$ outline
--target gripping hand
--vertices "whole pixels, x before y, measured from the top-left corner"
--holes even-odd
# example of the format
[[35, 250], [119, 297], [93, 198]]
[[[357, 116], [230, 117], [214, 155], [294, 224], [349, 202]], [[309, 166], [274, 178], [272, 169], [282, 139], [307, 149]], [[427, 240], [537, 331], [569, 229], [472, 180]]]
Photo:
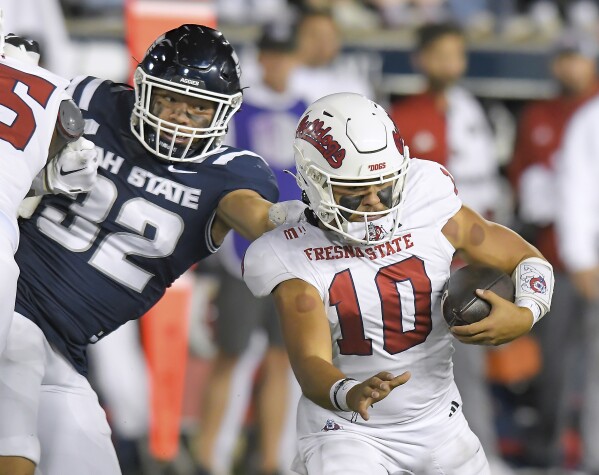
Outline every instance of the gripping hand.
[[45, 187], [48, 192], [55, 194], [62, 193], [72, 196], [78, 193], [89, 191], [94, 185], [96, 181], [98, 164], [97, 152], [93, 143], [83, 138], [80, 138], [75, 141], [65, 146], [61, 152], [48, 163], [45, 169]]

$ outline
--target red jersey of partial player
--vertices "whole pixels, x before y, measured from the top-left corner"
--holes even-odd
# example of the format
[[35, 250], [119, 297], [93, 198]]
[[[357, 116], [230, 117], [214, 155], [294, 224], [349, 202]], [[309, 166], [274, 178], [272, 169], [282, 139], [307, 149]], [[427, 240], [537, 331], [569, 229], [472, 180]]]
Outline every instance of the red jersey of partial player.
[[408, 173], [401, 221], [402, 225], [388, 243], [371, 246], [350, 244], [337, 234], [305, 223], [294, 227], [279, 227], [255, 241], [247, 251], [244, 262], [244, 279], [256, 297], [267, 295], [280, 283], [297, 277], [314, 286], [322, 297], [328, 318], [333, 347], [333, 364], [347, 375], [361, 381], [381, 371], [389, 371], [396, 375], [409, 370], [412, 375], [411, 380], [369, 411], [371, 423], [391, 423], [411, 420], [430, 411], [432, 401], [446, 394], [453, 380], [451, 357], [453, 350], [451, 336], [441, 314], [440, 301], [442, 289], [448, 277], [454, 249], [441, 232], [442, 227], [462, 207], [451, 176], [440, 164], [412, 158]]
[[15, 234], [18, 228], [16, 218], [19, 205], [29, 191], [32, 181], [47, 162], [49, 147], [63, 93], [68, 85], [67, 81], [39, 67], [17, 60], [0, 56], [0, 88], [3, 92], [0, 96], [0, 210], [14, 227]]
[[[526, 174], [534, 173], [541, 174], [545, 168], [548, 177], [554, 173], [555, 162], [565, 128], [574, 112], [599, 92], [598, 84], [588, 94], [575, 98], [563, 96], [548, 100], [535, 102], [527, 106], [522, 112], [519, 127], [513, 158], [509, 168], [509, 177], [514, 187], [522, 199], [527, 199], [522, 196], [520, 185], [522, 177]], [[563, 268], [557, 250], [555, 231], [552, 222], [545, 226], [541, 226], [535, 240], [535, 244], [543, 255], [558, 269]], [[527, 190], [530, 195], [536, 196], [536, 204], [547, 193], [555, 194], [554, 186], [541, 180], [527, 181], [526, 187], [536, 183], [540, 189]]]

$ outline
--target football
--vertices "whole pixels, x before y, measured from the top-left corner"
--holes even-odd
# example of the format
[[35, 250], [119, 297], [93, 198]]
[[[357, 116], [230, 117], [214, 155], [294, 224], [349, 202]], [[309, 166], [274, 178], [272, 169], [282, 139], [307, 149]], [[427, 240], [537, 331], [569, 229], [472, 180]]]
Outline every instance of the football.
[[491, 310], [491, 305], [477, 296], [475, 292], [478, 288], [492, 291], [504, 299], [514, 301], [515, 290], [513, 282], [510, 276], [501, 270], [490, 266], [473, 264], [461, 268], [452, 273], [445, 286], [441, 301], [442, 311], [444, 317], [449, 326], [456, 326], [467, 325], [479, 321], [488, 316]]

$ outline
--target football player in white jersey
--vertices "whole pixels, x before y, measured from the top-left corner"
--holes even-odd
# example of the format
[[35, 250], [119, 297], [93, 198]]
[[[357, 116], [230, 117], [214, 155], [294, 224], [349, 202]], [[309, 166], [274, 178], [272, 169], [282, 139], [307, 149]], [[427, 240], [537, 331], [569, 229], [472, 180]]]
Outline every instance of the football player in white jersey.
[[[512, 231], [488, 221], [462, 204], [450, 174], [437, 163], [411, 158], [395, 126], [383, 108], [360, 95], [343, 93], [326, 96], [312, 104], [299, 122], [294, 143], [298, 183], [309, 205], [308, 223], [280, 227], [258, 239], [249, 247], [244, 260], [244, 279], [257, 297], [274, 293], [291, 362], [303, 392], [298, 411], [298, 452], [293, 469], [304, 474], [434, 474], [481, 475], [490, 473], [484, 451], [462, 415], [460, 396], [454, 383], [452, 369], [453, 335], [464, 343], [498, 345], [524, 335], [549, 309], [553, 284], [552, 268], [537, 250]], [[459, 249], [472, 261], [496, 266], [511, 274], [516, 282], [516, 304], [503, 299], [489, 291], [476, 291], [493, 306], [489, 317], [471, 325], [449, 329], [441, 314], [441, 293], [450, 273], [451, 258]], [[519, 282], [525, 268], [546, 285], [533, 288]]]
[[0, 266], [2, 273], [0, 280], [0, 353], [4, 350], [8, 331], [14, 310], [15, 293], [19, 270], [13, 256], [18, 246], [19, 236], [17, 221], [19, 206], [25, 197], [49, 193], [76, 193], [89, 190], [95, 182], [97, 165], [96, 152], [92, 143], [80, 137], [83, 132], [83, 121], [80, 110], [65, 92], [69, 82], [37, 66], [38, 55], [35, 42], [12, 35], [2, 36], [0, 32], [0, 140]]

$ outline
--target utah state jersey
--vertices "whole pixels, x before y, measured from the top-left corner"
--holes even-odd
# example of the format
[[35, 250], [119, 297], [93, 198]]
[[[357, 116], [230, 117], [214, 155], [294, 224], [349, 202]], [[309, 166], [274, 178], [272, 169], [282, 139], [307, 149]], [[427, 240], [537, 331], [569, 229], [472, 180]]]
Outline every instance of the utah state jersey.
[[133, 91], [127, 86], [88, 77], [80, 77], [73, 81], [69, 90], [81, 109], [86, 122], [85, 137], [96, 144], [100, 162], [97, 184], [91, 192], [72, 199], [65, 196], [45, 196], [32, 218], [21, 223], [21, 241], [16, 260], [21, 270], [15, 310], [38, 324], [52, 344], [72, 362], [80, 373], [86, 373], [85, 346], [105, 336], [129, 320], [139, 318], [160, 299], [169, 285], [192, 265], [217, 250], [211, 239], [210, 230], [219, 201], [228, 193], [238, 189], [254, 190], [266, 199], [275, 202], [279, 198], [276, 181], [267, 164], [255, 153], [230, 147], [222, 147], [198, 162], [173, 163], [160, 160], [145, 149], [130, 132], [130, 118], [134, 100]]

